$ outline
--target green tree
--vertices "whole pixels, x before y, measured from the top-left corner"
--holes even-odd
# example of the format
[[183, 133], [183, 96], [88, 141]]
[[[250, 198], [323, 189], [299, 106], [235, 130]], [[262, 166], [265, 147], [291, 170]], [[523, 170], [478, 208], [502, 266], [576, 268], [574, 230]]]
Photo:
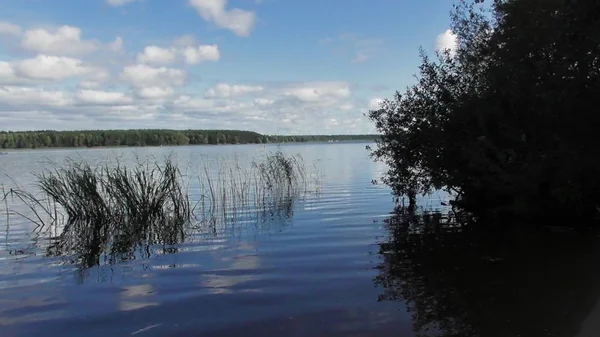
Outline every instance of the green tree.
[[536, 219], [547, 216], [586, 219], [596, 218], [600, 201], [600, 148], [581, 144], [596, 144], [598, 140], [596, 129], [600, 118], [591, 107], [597, 106], [600, 81], [600, 26], [599, 5], [592, 2], [548, 0], [496, 0], [487, 3], [460, 1], [452, 15], [452, 28], [457, 38], [457, 47], [452, 51], [439, 52], [433, 60], [423, 53], [417, 84], [385, 101], [379, 109], [368, 112], [382, 136], [372, 154], [375, 159], [388, 162], [390, 169], [384, 178], [398, 196], [444, 188], [457, 193], [455, 205], [486, 216], [501, 217], [521, 216]]

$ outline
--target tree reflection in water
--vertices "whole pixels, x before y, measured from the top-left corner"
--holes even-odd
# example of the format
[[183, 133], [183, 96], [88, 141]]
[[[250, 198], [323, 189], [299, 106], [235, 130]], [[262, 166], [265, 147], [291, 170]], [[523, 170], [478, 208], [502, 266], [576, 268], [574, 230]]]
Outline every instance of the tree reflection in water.
[[468, 230], [468, 223], [464, 221], [462, 226], [448, 214], [420, 212], [399, 208], [385, 222], [389, 235], [380, 245], [381, 262], [375, 282], [383, 291], [378, 300], [403, 301], [412, 315], [414, 332], [419, 336], [480, 336], [484, 337], [527, 336], [588, 336], [589, 331], [581, 331], [583, 320], [600, 319], [598, 309], [593, 310], [600, 293], [600, 243], [597, 235], [582, 235], [557, 229], [524, 233], [478, 233]]

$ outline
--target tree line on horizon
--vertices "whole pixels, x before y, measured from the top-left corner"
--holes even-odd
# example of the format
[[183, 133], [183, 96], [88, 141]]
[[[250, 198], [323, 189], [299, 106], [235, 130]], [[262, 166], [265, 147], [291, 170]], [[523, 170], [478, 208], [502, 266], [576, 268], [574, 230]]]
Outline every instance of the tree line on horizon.
[[378, 135], [307, 135], [287, 136], [279, 135], [273, 136], [260, 134], [252, 131], [232, 130], [185, 130], [145, 129], [131, 130], [93, 130], [59, 131], [48, 130], [38, 131], [22, 131], [18, 132], [6, 131], [0, 131], [0, 148], [5, 149], [56, 148], [67, 147], [100, 147], [137, 146], [161, 146], [198, 145], [239, 144], [254, 144], [292, 142], [333, 141], [354, 140], [375, 140]]

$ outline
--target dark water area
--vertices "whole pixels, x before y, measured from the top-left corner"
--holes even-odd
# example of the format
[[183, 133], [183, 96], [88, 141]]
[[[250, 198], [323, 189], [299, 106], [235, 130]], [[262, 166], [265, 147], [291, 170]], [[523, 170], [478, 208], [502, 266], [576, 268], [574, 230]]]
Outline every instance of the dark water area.
[[[107, 254], [107, 246], [93, 245], [93, 234], [75, 229], [65, 242], [65, 227], [40, 228], [12, 212], [6, 221], [6, 207], [24, 213], [15, 199], [0, 209], [0, 337], [11, 336], [245, 336], [600, 336], [600, 246], [597, 237], [555, 230], [504, 238], [499, 235], [478, 235], [453, 227], [430, 225], [434, 218], [395, 209], [388, 187], [371, 184], [386, 168], [369, 160], [364, 143], [290, 144], [280, 148], [287, 153], [299, 153], [318, 174], [314, 179], [319, 189], [264, 210], [249, 210], [243, 218], [189, 228], [153, 228], [142, 243], [134, 236], [122, 235]], [[104, 162], [136, 155], [160, 156], [174, 151], [182, 167], [232, 158], [243, 162], [275, 146], [237, 146], [124, 149], [61, 150], [12, 152], [0, 159], [0, 171], [12, 178], [1, 180], [4, 185], [17, 184], [33, 190], [31, 173], [67, 157], [79, 157], [91, 162]], [[443, 210], [440, 203], [448, 197], [440, 192], [417, 201], [427, 211]]]
[[470, 233], [455, 227], [445, 228], [439, 224], [448, 218], [435, 219], [436, 213], [426, 215], [400, 210], [384, 221], [389, 231], [388, 237], [380, 245], [380, 253], [383, 258], [375, 283], [386, 290], [380, 296], [380, 301], [397, 301], [407, 305], [415, 332], [428, 336], [600, 336], [600, 267], [600, 238], [595, 235], [585, 235], [556, 228], [540, 231], [509, 233]]

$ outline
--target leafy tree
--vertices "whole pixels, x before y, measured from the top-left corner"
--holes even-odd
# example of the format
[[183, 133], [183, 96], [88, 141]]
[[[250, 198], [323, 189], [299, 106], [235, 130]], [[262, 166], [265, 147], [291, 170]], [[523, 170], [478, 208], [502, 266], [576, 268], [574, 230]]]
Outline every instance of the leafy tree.
[[390, 165], [385, 180], [398, 196], [414, 193], [426, 193], [443, 187], [457, 194], [455, 205], [485, 216], [501, 217], [518, 215], [538, 219], [543, 215], [585, 220], [597, 217], [600, 201], [600, 148], [590, 145], [598, 142], [596, 130], [600, 117], [593, 109], [599, 102], [600, 68], [600, 3], [581, 1], [543, 0], [495, 0], [491, 2], [477, 1], [459, 1], [452, 14], [452, 29], [458, 39], [455, 50], [438, 52], [432, 61], [422, 50], [422, 61], [417, 83], [402, 94], [398, 93], [390, 100], [385, 100], [380, 108], [368, 113], [382, 135], [372, 156]]

